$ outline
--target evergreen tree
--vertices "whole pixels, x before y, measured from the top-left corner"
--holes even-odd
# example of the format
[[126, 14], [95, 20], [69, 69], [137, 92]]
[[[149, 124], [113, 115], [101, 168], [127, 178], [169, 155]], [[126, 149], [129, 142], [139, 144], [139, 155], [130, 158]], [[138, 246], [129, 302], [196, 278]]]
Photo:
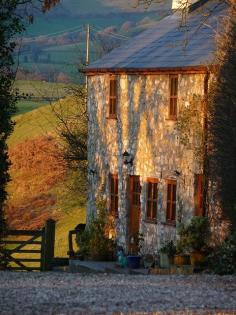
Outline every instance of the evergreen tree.
[[223, 215], [231, 223], [233, 228], [236, 228], [236, 5], [234, 0], [230, 0], [230, 12], [229, 16], [225, 22], [224, 29], [219, 39], [220, 44], [218, 53], [219, 67], [215, 81], [210, 92], [209, 109], [209, 178], [212, 183], [217, 183], [217, 196], [219, 199]]

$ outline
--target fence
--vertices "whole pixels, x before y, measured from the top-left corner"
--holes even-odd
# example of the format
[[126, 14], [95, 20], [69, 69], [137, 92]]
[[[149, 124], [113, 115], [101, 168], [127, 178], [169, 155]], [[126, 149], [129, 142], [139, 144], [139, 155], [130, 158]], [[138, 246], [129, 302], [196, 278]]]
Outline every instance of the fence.
[[[50, 219], [49, 219], [41, 230], [8, 230], [2, 242], [5, 245], [4, 252], [5, 259], [7, 263], [7, 268], [11, 270], [30, 271], [46, 271], [51, 270], [53, 263], [54, 255], [55, 233], [55, 221]], [[34, 258], [22, 257], [22, 254], [32, 255], [37, 255], [40, 257]], [[28, 266], [24, 263], [29, 263], [32, 265]], [[23, 240], [22, 238], [28, 238]]]

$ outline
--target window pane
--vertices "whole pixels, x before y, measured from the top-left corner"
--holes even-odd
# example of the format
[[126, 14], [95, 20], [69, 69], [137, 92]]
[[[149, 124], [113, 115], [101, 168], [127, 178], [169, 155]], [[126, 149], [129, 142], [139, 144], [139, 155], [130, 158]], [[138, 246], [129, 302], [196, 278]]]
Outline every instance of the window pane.
[[152, 183], [148, 183], [148, 198], [151, 198], [152, 196]]
[[176, 201], [176, 185], [174, 182], [172, 185], [172, 203], [175, 203]]
[[157, 215], [157, 201], [155, 201], [153, 202], [152, 217], [154, 219], [156, 219]]
[[171, 220], [174, 221], [175, 221], [176, 213], [176, 203], [173, 203], [172, 206]]
[[148, 200], [147, 205], [147, 218], [151, 218], [151, 202], [152, 201]]
[[169, 184], [167, 186], [167, 200], [168, 202], [171, 201], [171, 194], [172, 186], [173, 185]]
[[171, 220], [171, 202], [169, 201], [167, 201], [167, 207], [166, 218], [167, 220]]
[[153, 185], [153, 199], [157, 199], [157, 198], [158, 191], [157, 186], [159, 184], [155, 183]]

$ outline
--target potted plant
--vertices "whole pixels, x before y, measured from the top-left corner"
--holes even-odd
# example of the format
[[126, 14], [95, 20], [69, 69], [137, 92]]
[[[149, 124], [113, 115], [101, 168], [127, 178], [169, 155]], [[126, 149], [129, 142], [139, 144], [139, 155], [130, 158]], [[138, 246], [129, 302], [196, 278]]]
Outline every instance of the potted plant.
[[178, 227], [178, 231], [179, 239], [177, 240], [176, 247], [176, 253], [174, 257], [174, 264], [177, 265], [189, 265], [190, 263], [190, 257], [188, 251], [188, 239], [186, 229], [187, 228], [183, 225], [185, 224], [180, 223]]
[[140, 263], [141, 257], [139, 254], [142, 246], [141, 244], [144, 240], [143, 235], [144, 234], [138, 233], [130, 236], [130, 243], [131, 251], [127, 257], [127, 265], [129, 268], [136, 269], [140, 267]]
[[169, 242], [165, 244], [165, 245], [160, 248], [160, 267], [163, 268], [169, 268], [171, 264], [173, 264], [174, 255], [176, 254], [176, 246], [175, 246], [173, 241], [169, 241]]
[[194, 266], [202, 264], [204, 261], [205, 255], [204, 251], [205, 252], [209, 238], [210, 234], [209, 222], [207, 218], [205, 217], [193, 217], [190, 223], [187, 228], [189, 241], [190, 257], [191, 264]]
[[210, 231], [209, 228], [209, 223], [207, 217], [193, 217], [188, 225], [184, 226], [183, 224], [180, 224], [178, 231], [180, 237], [177, 243], [177, 251], [178, 255], [176, 255], [175, 260], [175, 264], [180, 265], [185, 264], [189, 264], [191, 261], [191, 265], [195, 266], [201, 264], [204, 260], [204, 251], [207, 245], [208, 240]]

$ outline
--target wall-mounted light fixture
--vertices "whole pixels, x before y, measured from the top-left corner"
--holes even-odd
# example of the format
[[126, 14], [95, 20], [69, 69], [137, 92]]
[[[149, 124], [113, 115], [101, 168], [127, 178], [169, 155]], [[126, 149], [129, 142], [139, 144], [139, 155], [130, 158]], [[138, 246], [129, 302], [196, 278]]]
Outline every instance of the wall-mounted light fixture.
[[89, 175], [94, 176], [96, 176], [94, 175], [98, 172], [97, 171], [93, 169], [89, 169], [89, 173], [88, 171]]
[[132, 167], [133, 163], [133, 156], [131, 154], [126, 151], [123, 153], [123, 163], [126, 165], [131, 165]]
[[178, 177], [181, 176], [182, 173], [180, 172], [182, 171], [176, 170], [174, 171], [174, 175]]

